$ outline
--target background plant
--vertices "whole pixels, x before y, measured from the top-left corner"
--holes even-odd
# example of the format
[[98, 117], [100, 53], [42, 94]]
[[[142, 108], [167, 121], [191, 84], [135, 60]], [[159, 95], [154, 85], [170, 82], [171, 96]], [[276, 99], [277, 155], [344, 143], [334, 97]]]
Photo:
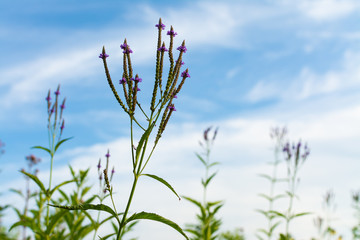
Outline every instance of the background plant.
[[[123, 98], [120, 97], [112, 81], [106, 59], [110, 56], [105, 52], [105, 46], [99, 56], [103, 61], [107, 81], [116, 99], [124, 112], [129, 116], [130, 122], [130, 148], [132, 159], [132, 167], [133, 181], [128, 200], [123, 212], [118, 212], [114, 201], [113, 192], [113, 187], [110, 183], [107, 169], [103, 170], [106, 187], [106, 191], [108, 191], [112, 204], [111, 206], [103, 204], [94, 205], [90, 204], [84, 204], [69, 206], [56, 206], [60, 208], [70, 210], [92, 210], [105, 211], [115, 218], [117, 223], [116, 234], [116, 239], [120, 240], [122, 235], [126, 230], [126, 226], [135, 220], [146, 219], [160, 222], [173, 228], [187, 238], [182, 229], [175, 223], [157, 214], [144, 212], [135, 213], [128, 217], [131, 204], [139, 178], [142, 176], [146, 176], [158, 181], [167, 187], [178, 197], [179, 197], [171, 185], [162, 178], [152, 174], [147, 174], [143, 172], [151, 157], [158, 143], [173, 112], [176, 111], [173, 101], [177, 96], [186, 80], [190, 76], [187, 69], [180, 74], [182, 65], [182, 56], [187, 50], [185, 45], [185, 41], [176, 49], [180, 52], [176, 61], [174, 61], [172, 50], [173, 50], [173, 39], [177, 34], [172, 27], [167, 33], [170, 37], [169, 49], [165, 48], [165, 43], [161, 41], [161, 32], [166, 28], [159, 18], [159, 23], [155, 25], [158, 30], [158, 42], [156, 48], [156, 66], [155, 81], [149, 106], [148, 114], [138, 101], [138, 95], [140, 91], [139, 85], [142, 81], [138, 74], [134, 75], [130, 54], [133, 52], [125, 39], [123, 44], [120, 46], [123, 51], [123, 70], [122, 77], [119, 83], [123, 93]], [[165, 52], [168, 52], [169, 59], [170, 63], [168, 76], [164, 86], [162, 77], [163, 71], [163, 61]], [[150, 153], [146, 154], [150, 144], [151, 134], [155, 128], [159, 118], [158, 130], [151, 148]], [[137, 146], [135, 146], [134, 126], [138, 126], [142, 133]], [[138, 114], [142, 115], [146, 119], [139, 121]], [[182, 79], [178, 82], [180, 75]], [[135, 114], [136, 109], [138, 113]]]
[[268, 163], [272, 166], [272, 175], [263, 174], [259, 174], [259, 176], [264, 178], [270, 182], [270, 188], [268, 194], [258, 194], [268, 202], [268, 209], [266, 210], [257, 209], [257, 211], [266, 217], [268, 224], [267, 228], [262, 228], [258, 230], [259, 234], [256, 235], [258, 239], [271, 239], [273, 235], [275, 230], [279, 225], [282, 221], [276, 220], [276, 214], [274, 211], [274, 202], [278, 199], [282, 198], [286, 195], [282, 194], [275, 194], [275, 187], [276, 183], [286, 181], [286, 179], [278, 178], [278, 165], [282, 162], [282, 153], [284, 146], [285, 142], [285, 138], [287, 134], [287, 130], [285, 127], [281, 128], [277, 127], [271, 129], [270, 136], [275, 142], [274, 151], [274, 161]]
[[[50, 155], [50, 171], [48, 187], [46, 188], [44, 183], [35, 175], [24, 170], [20, 172], [32, 180], [39, 188], [39, 191], [36, 197], [36, 204], [34, 208], [28, 211], [21, 212], [19, 209], [14, 208], [20, 220], [11, 226], [10, 230], [18, 226], [29, 227], [35, 235], [35, 239], [40, 239], [44, 240], [53, 239], [65, 239], [66, 229], [61, 226], [63, 218], [67, 211], [56, 209], [54, 211], [50, 211], [50, 204], [52, 199], [52, 195], [62, 186], [75, 181], [73, 180], [64, 181], [52, 188], [52, 176], [54, 156], [59, 147], [70, 138], [62, 139], [62, 134], [65, 126], [65, 122], [63, 118], [63, 111], [65, 108], [65, 99], [63, 99], [62, 104], [59, 104], [60, 84], [54, 93], [55, 97], [54, 103], [51, 102], [51, 90], [49, 90], [46, 99], [47, 104], [48, 122], [47, 126], [48, 130], [48, 140], [49, 144], [48, 147], [38, 146], [32, 148], [44, 150], [46, 152]], [[30, 216], [27, 214], [29, 213], [33, 214]]]
[[[199, 153], [196, 153], [197, 158], [201, 161], [205, 169], [205, 173], [203, 179], [202, 177], [201, 182], [203, 189], [203, 197], [202, 202], [189, 197], [182, 197], [192, 203], [200, 209], [200, 213], [196, 215], [197, 219], [197, 224], [187, 224], [185, 231], [189, 232], [192, 235], [191, 240], [210, 240], [218, 238], [218, 232], [221, 225], [221, 219], [217, 218], [216, 215], [219, 210], [223, 205], [223, 201], [207, 201], [207, 189], [212, 179], [216, 176], [217, 172], [210, 172], [210, 169], [220, 163], [218, 162], [211, 162], [210, 155], [213, 145], [215, 139], [217, 134], [217, 129], [214, 131], [212, 137], [209, 136], [209, 132], [211, 131], [211, 126], [204, 131], [203, 136], [203, 141], [200, 141], [200, 145], [202, 148], [203, 152]], [[228, 236], [232, 233], [228, 233], [228, 234], [224, 236]]]
[[329, 239], [327, 240], [336, 239], [342, 239], [341, 235], [337, 236], [336, 237], [337, 233], [335, 229], [332, 225], [333, 218], [333, 214], [335, 211], [336, 206], [335, 205], [335, 195], [333, 191], [332, 190], [328, 190], [325, 194], [323, 198], [323, 208], [324, 214], [323, 216], [319, 216], [314, 219], [314, 224], [317, 229], [318, 233], [318, 237], [316, 238], [312, 238], [313, 240], [317, 239], [321, 240], [322, 239]]
[[291, 146], [288, 141], [284, 146], [283, 151], [285, 155], [285, 159], [287, 166], [287, 176], [288, 190], [285, 192], [287, 196], [289, 201], [287, 210], [283, 212], [277, 211], [272, 212], [285, 221], [285, 232], [280, 234], [280, 240], [288, 240], [293, 239], [290, 233], [290, 222], [294, 219], [311, 213], [305, 212], [295, 213], [293, 210], [294, 202], [294, 198], [297, 197], [296, 192], [298, 186], [299, 180], [298, 173], [300, 168], [311, 153], [306, 143], [303, 147], [300, 140], [297, 144], [293, 143]]

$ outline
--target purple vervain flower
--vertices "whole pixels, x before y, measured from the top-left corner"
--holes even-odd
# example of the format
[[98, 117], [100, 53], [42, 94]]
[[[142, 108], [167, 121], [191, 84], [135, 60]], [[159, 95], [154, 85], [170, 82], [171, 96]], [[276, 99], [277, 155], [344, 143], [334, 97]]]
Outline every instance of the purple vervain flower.
[[171, 28], [171, 30], [169, 31], [167, 31], [167, 35], [169, 35], [174, 37], [178, 34]]
[[120, 81], [119, 79], [119, 84], [125, 84], [126, 83], [126, 79], [123, 77]]
[[177, 51], [178, 49], [181, 53], [182, 52], [186, 53], [187, 49], [185, 45], [182, 45], [177, 48]]
[[64, 121], [63, 119], [60, 129], [61, 129], [61, 133], [62, 132], [65, 126], [64, 125]]
[[98, 172], [101, 168], [101, 160], [100, 158], [97, 166], [98, 170]]
[[59, 85], [57, 89], [54, 93], [56, 96], [60, 95], [60, 87]]
[[105, 156], [108, 158], [110, 157], [109, 149], [107, 153]]
[[165, 46], [161, 46], [158, 50], [158, 51], [163, 52], [168, 51], [168, 50]]
[[49, 103], [51, 99], [50, 94], [50, 89], [46, 98], [46, 101]]
[[[180, 63], [181, 66], [185, 64], [182, 60]], [[176, 60], [176, 64], [178, 61], [179, 60]]]
[[185, 78], [190, 78], [190, 76], [188, 72], [189, 71], [186, 71], [182, 72], [181, 76]]
[[103, 54], [102, 52], [99, 56], [99, 58], [103, 59], [107, 59], [105, 58], [109, 57], [109, 55], [105, 53]]
[[55, 105], [53, 105], [50, 111], [50, 113], [54, 113], [55, 109]]
[[174, 105], [171, 105], [168, 107], [170, 111], [176, 111], [176, 109]]
[[[140, 87], [139, 89], [138, 87], [136, 91], [141, 91]], [[135, 91], [135, 87], [133, 87], [133, 91]]]
[[136, 75], [135, 78], [133, 78], [131, 79], [135, 82], [142, 82], [142, 79], [137, 76], [139, 75]]
[[62, 110], [65, 108], [65, 99], [64, 99], [60, 107]]
[[131, 50], [129, 45], [125, 42], [123, 42], [125, 43], [120, 45], [121, 49], [125, 50], [122, 52], [126, 54], [129, 53], [133, 53], [133, 51]]
[[155, 26], [156, 27], [159, 29], [161, 28], [163, 31], [165, 29], [165, 25], [162, 23], [161, 22], [161, 18], [158, 25], [157, 23]]

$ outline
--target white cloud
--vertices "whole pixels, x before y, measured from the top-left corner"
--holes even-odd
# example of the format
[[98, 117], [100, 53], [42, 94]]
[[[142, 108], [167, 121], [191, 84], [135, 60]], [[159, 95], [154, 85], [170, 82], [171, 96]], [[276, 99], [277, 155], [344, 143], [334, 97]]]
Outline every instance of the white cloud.
[[[357, 126], [360, 119], [360, 105], [339, 110], [329, 111], [325, 113], [300, 111], [293, 109], [285, 113], [273, 112], [269, 114], [229, 119], [210, 123], [192, 123], [177, 125], [170, 124], [145, 172], [159, 175], [170, 182], [179, 194], [201, 198], [200, 176], [204, 173], [201, 164], [193, 153], [200, 150], [197, 143], [202, 136], [202, 130], [209, 125], [220, 126], [219, 133], [212, 152], [212, 159], [222, 163], [218, 166], [219, 174], [214, 180], [208, 191], [210, 200], [225, 199], [226, 203], [220, 214], [224, 221], [224, 228], [244, 227], [248, 238], [252, 240], [255, 229], [265, 224], [264, 219], [253, 209], [267, 207], [265, 203], [256, 193], [268, 191], [263, 179], [256, 177], [258, 173], [270, 172], [271, 168], [265, 163], [272, 160], [271, 141], [268, 134], [270, 127], [285, 123], [290, 131], [290, 138], [294, 140], [301, 138], [309, 143], [311, 154], [309, 159], [300, 171], [301, 182], [299, 190], [300, 200], [295, 203], [296, 209], [316, 212], [320, 209], [322, 196], [328, 188], [333, 188], [337, 196], [338, 214], [340, 218], [338, 225], [342, 233], [350, 228], [352, 214], [348, 204], [351, 190], [357, 189], [358, 172], [356, 171], [360, 154], [356, 143], [360, 140], [360, 131]], [[110, 165], [114, 165], [117, 173], [114, 179], [118, 209], [124, 204], [131, 184], [131, 167], [128, 138], [121, 138], [114, 141], [66, 151], [57, 157], [57, 162], [69, 159], [74, 169], [92, 168], [90, 179], [95, 183], [93, 191], [96, 192], [97, 180], [96, 165], [99, 157], [103, 158], [108, 148], [111, 154]], [[196, 209], [184, 200], [179, 202], [171, 192], [160, 184], [142, 177], [135, 195], [132, 211], [144, 210], [159, 213], [183, 225], [186, 222], [193, 222]], [[144, 221], [137, 228], [139, 237], [148, 236], [147, 239], [183, 239], [172, 229]], [[298, 239], [308, 238], [313, 234], [312, 215], [294, 222], [293, 228]], [[62, 181], [69, 174], [65, 166], [54, 171], [54, 183]], [[48, 172], [42, 172], [39, 178], [46, 179]], [[14, 186], [15, 182], [9, 182], [3, 188]], [[12, 201], [13, 197], [7, 197], [5, 201]], [[286, 174], [281, 167], [279, 173]], [[162, 230], [161, 236], [155, 233]], [[20, 185], [20, 179], [16, 184]]]
[[329, 94], [343, 93], [347, 91], [351, 92], [360, 87], [360, 60], [359, 53], [350, 51], [347, 51], [339, 62], [339, 67], [336, 69], [331, 70], [331, 69], [324, 73], [317, 73], [308, 67], [304, 67], [298, 76], [293, 79], [278, 81], [259, 81], [249, 92], [246, 97], [247, 100], [254, 102], [269, 99], [293, 100], [308, 99], [312, 97], [321, 96]]
[[351, 14], [360, 11], [360, 5], [358, 1], [350, 0], [303, 0], [301, 1], [285, 1], [285, 3], [291, 5], [295, 5], [298, 10], [306, 16], [314, 20], [319, 21], [332, 21], [349, 16]]

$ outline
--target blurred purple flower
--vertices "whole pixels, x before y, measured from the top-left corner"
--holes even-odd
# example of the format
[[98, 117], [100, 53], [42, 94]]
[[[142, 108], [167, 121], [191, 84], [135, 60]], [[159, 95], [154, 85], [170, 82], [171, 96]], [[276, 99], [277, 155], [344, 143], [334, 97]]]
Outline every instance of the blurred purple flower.
[[137, 76], [139, 75], [136, 75], [135, 78], [133, 78], [131, 79], [135, 82], [142, 82], [142, 79]]
[[169, 35], [174, 37], [178, 34], [172, 29], [169, 31], [167, 31], [167, 35]]
[[119, 84], [123, 84], [126, 83], [126, 79], [123, 77], [120, 81], [119, 79]]
[[190, 76], [188, 72], [189, 71], [186, 71], [182, 72], [181, 76], [185, 78], [190, 78]]
[[181, 53], [182, 52], [186, 53], [187, 49], [185, 45], [182, 45], [177, 48], [177, 51], [178, 49]]
[[105, 58], [109, 57], [109, 55], [105, 53], [103, 54], [102, 52], [99, 56], [99, 58], [103, 59], [107, 59]]
[[158, 50], [158, 51], [163, 52], [168, 51], [168, 50], [165, 46], [161, 46]]

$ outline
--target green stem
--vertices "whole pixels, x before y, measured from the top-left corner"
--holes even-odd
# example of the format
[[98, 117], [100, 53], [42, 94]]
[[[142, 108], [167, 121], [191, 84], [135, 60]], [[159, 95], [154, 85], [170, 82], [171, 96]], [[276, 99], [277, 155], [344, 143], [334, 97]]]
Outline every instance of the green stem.
[[120, 240], [121, 233], [123, 230], [127, 214], [130, 207], [130, 206], [135, 190], [138, 179], [138, 176], [134, 174], [134, 179], [132, 187], [127, 204], [126, 208], [123, 215], [119, 228], [119, 231], [118, 231], [116, 240]]

